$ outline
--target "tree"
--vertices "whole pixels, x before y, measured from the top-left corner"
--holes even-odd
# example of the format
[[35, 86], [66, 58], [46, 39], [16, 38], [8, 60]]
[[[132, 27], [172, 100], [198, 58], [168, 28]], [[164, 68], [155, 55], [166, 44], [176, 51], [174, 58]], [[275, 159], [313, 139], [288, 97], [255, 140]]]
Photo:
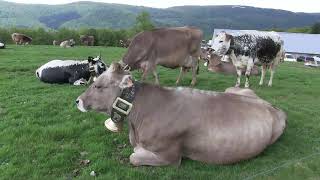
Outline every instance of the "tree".
[[138, 32], [144, 31], [146, 30], [150, 30], [154, 29], [154, 26], [151, 20], [150, 16], [148, 12], [143, 11], [143, 12], [139, 14], [136, 18], [135, 31]]
[[320, 22], [316, 23], [311, 27], [311, 32], [309, 33], [314, 34], [320, 34]]

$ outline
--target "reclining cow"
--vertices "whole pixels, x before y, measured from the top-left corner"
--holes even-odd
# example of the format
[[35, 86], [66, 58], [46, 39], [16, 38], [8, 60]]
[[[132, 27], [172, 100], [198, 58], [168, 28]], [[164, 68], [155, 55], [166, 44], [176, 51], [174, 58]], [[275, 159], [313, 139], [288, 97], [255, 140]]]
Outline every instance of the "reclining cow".
[[252, 68], [254, 64], [260, 63], [262, 66], [260, 83], [258, 84], [262, 85], [267, 67], [269, 67], [271, 72], [270, 78], [268, 86], [272, 86], [272, 81], [274, 74], [275, 69], [281, 60], [283, 48], [283, 42], [278, 34], [274, 32], [245, 31], [235, 35], [228, 34], [225, 32], [220, 32], [214, 40], [213, 49], [215, 50], [214, 53], [220, 56], [228, 55], [231, 59], [236, 68], [237, 72], [237, 81], [235, 86], [238, 87], [240, 86], [241, 72], [241, 68], [246, 67], [246, 72], [245, 74], [246, 78], [245, 87], [249, 87], [249, 79]]
[[68, 40], [66, 40], [60, 43], [60, 47], [66, 48], [70, 48], [74, 46], [75, 45], [75, 41], [72, 39]]
[[0, 49], [5, 49], [5, 44], [1, 42], [0, 43]]
[[42, 81], [48, 83], [59, 83], [57, 84], [68, 83], [78, 85], [89, 83], [95, 80], [96, 77], [103, 73], [106, 69], [105, 63], [101, 60], [100, 56], [95, 58], [91, 57], [88, 57], [88, 60], [83, 61], [65, 60], [53, 60], [43, 65], [36, 70], [36, 76]]
[[18, 45], [27, 45], [31, 43], [32, 42], [32, 38], [26, 35], [18, 33], [13, 33], [11, 36], [13, 41]]
[[[237, 75], [237, 72], [235, 66], [230, 62], [222, 61], [222, 57], [215, 54], [211, 54], [209, 59], [206, 65], [207, 65], [209, 71], [217, 73], [220, 73], [230, 75]], [[258, 76], [260, 74], [258, 66], [254, 65], [252, 68], [250, 75]], [[240, 68], [241, 70], [241, 74], [244, 75], [245, 75], [246, 69], [244, 68]]]
[[156, 65], [160, 65], [169, 68], [176, 68], [181, 67], [180, 74], [176, 82], [178, 85], [182, 76], [187, 70], [191, 68], [193, 75], [191, 84], [193, 87], [196, 83], [196, 76], [198, 68], [198, 59], [201, 53], [200, 46], [203, 34], [202, 31], [196, 28], [188, 27], [177, 27], [175, 28], [164, 28], [156, 29], [152, 31], [145, 31], [138, 34], [134, 37], [129, 47], [127, 52], [123, 58], [122, 63], [128, 66], [131, 70], [140, 69], [143, 71], [142, 80], [145, 80], [146, 76], [151, 72], [152, 72], [155, 78], [155, 83], [159, 85], [159, 80], [158, 75], [156, 69]]
[[80, 38], [80, 42], [85, 45], [88, 46], [94, 46], [94, 40], [95, 42], [94, 37], [94, 36], [85, 35], [81, 35]]
[[110, 125], [110, 121], [116, 125], [112, 127], [120, 127], [124, 119], [128, 119], [129, 131], [129, 140], [135, 151], [130, 155], [130, 161], [134, 166], [147, 165], [155, 166], [168, 165], [179, 165], [183, 156], [192, 159], [208, 163], [223, 164], [228, 164], [251, 158], [258, 155], [267, 147], [275, 142], [283, 132], [286, 125], [286, 114], [282, 111], [256, 96], [252, 90], [246, 89], [245, 90], [232, 88], [223, 93], [185, 88], [164, 88], [159, 86], [136, 82], [129, 72], [123, 70], [120, 64], [112, 64], [109, 69], [100, 76], [76, 101], [78, 109], [83, 112], [94, 110], [111, 115], [111, 120], [105, 123]]

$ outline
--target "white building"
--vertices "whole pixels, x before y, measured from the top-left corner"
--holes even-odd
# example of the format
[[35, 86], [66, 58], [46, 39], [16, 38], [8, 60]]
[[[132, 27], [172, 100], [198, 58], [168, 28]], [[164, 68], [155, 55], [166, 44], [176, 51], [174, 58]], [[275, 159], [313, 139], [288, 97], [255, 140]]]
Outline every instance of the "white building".
[[[320, 34], [312, 34], [296, 33], [278, 32], [284, 42], [284, 48], [287, 53], [293, 54], [296, 58], [301, 55], [306, 56], [310, 56], [319, 55], [320, 53]], [[240, 32], [246, 30], [241, 30], [221, 29], [214, 29], [213, 38], [214, 39], [216, 35], [222, 31], [224, 31], [230, 34], [236, 34]]]

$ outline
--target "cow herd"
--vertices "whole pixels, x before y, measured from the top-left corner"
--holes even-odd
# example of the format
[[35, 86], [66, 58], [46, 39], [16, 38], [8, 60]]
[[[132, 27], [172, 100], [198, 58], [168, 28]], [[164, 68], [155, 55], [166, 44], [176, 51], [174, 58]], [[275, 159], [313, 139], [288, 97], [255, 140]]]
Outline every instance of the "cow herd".
[[[255, 157], [280, 137], [286, 126], [286, 113], [260, 98], [249, 87], [249, 79], [251, 74], [258, 75], [259, 71], [256, 65], [262, 65], [260, 86], [262, 85], [266, 69], [271, 68], [271, 78], [268, 85], [272, 86], [272, 79], [275, 68], [283, 57], [283, 43], [276, 33], [269, 33], [248, 32], [240, 35], [231, 35], [224, 32], [218, 34], [206, 57], [201, 50], [202, 31], [196, 28], [186, 27], [177, 28], [163, 28], [139, 33], [132, 39], [127, 52], [119, 63], [114, 63], [103, 73], [97, 79], [86, 91], [77, 98], [76, 103], [79, 110], [85, 112], [92, 110], [108, 114], [110, 118], [105, 121], [106, 128], [114, 132], [121, 131], [125, 118], [128, 122], [129, 132], [129, 139], [134, 151], [130, 156], [130, 163], [135, 166], [148, 165], [152, 166], [175, 165], [180, 165], [181, 159], [185, 157], [207, 163], [222, 164], [230, 164]], [[180, 68], [181, 72], [178, 78], [177, 84], [187, 69], [191, 69], [193, 75], [191, 85], [196, 85], [196, 76], [199, 65], [199, 59], [201, 55], [208, 58], [208, 64], [209, 70], [230, 74], [237, 74], [237, 79], [235, 87], [229, 88], [222, 92], [207, 91], [181, 87], [175, 88], [160, 86], [156, 66], [160, 65], [169, 68]], [[142, 73], [142, 81], [151, 72], [155, 78], [155, 84], [135, 81], [130, 71], [140, 69]], [[245, 89], [239, 88], [241, 73], [246, 76]], [[221, 61], [229, 58], [231, 62]]]
[[[267, 68], [272, 72], [268, 85], [272, 87], [272, 79], [276, 68], [284, 55], [283, 42], [275, 32], [261, 33], [254, 31], [249, 31], [238, 34], [219, 33], [215, 38], [211, 48], [201, 49], [203, 34], [200, 29], [192, 27], [172, 27], [170, 28], [161, 28], [139, 33], [130, 40], [127, 51], [119, 62], [114, 62], [109, 66], [103, 62], [100, 55], [95, 58], [91, 57], [84, 61], [68, 60], [53, 60], [43, 65], [36, 70], [36, 76], [42, 81], [48, 83], [67, 83], [76, 85], [91, 84], [86, 91], [76, 99], [77, 108], [84, 113], [91, 110], [107, 114], [111, 117], [105, 121], [106, 128], [114, 132], [122, 131], [124, 120], [127, 120], [129, 129], [129, 139], [134, 151], [130, 156], [130, 163], [135, 166], [148, 165], [152, 166], [179, 165], [183, 157], [207, 163], [220, 164], [230, 164], [255, 157], [280, 137], [286, 126], [286, 113], [257, 96], [249, 87], [250, 75], [261, 75], [260, 85], [262, 85]], [[172, 69], [180, 68], [180, 73], [176, 81], [177, 86], [186, 72], [190, 70], [192, 74], [191, 87], [195, 86], [197, 82], [197, 76], [201, 59], [205, 60], [209, 71], [237, 76], [235, 87], [229, 88], [222, 92], [208, 91], [182, 87], [160, 87], [157, 65]], [[22, 34], [14, 33], [11, 38], [18, 44], [29, 44], [33, 39]], [[88, 46], [94, 44], [94, 36], [80, 36], [81, 42]], [[74, 46], [74, 39], [52, 43], [63, 47], [70, 47]], [[141, 81], [135, 80], [132, 75], [133, 70], [141, 70], [142, 74]], [[144, 82], [149, 73], [155, 77], [154, 84]], [[244, 89], [240, 88], [241, 75], [245, 75], [246, 79]], [[261, 74], [257, 65], [261, 65]]]
[[[13, 33], [11, 36], [12, 40], [18, 45], [27, 45], [31, 43], [32, 42], [32, 38], [24, 34], [18, 33]], [[74, 39], [66, 39], [68, 40], [63, 40], [61, 41], [57, 40], [53, 40], [52, 44], [55, 46], [59, 46], [63, 48], [69, 48], [75, 46], [76, 43]], [[81, 44], [88, 46], [93, 46], [95, 41], [94, 40], [94, 36], [84, 35], [80, 35], [80, 37], [79, 39]], [[0, 43], [0, 47], [1, 49], [1, 45]]]

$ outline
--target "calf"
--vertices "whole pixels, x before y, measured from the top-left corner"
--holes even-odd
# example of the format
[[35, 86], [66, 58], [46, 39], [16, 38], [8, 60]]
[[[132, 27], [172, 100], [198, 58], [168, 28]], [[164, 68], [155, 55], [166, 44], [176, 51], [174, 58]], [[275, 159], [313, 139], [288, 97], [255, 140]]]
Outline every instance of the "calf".
[[68, 83], [76, 85], [80, 85], [82, 84], [89, 83], [106, 70], [106, 64], [101, 60], [100, 56], [95, 58], [91, 57], [88, 57], [88, 60], [83, 61], [65, 60], [53, 60], [43, 65], [36, 70], [36, 76], [42, 81], [48, 83], [57, 83], [61, 84], [64, 83]]
[[13, 33], [11, 36], [13, 41], [18, 45], [26, 45], [31, 43], [32, 42], [32, 38], [27, 36], [27, 35], [22, 34], [18, 33]]
[[248, 89], [244, 90], [232, 88], [223, 93], [185, 88], [165, 88], [134, 81], [130, 73], [122, 70], [121, 64], [112, 64], [109, 69], [98, 78], [76, 101], [78, 109], [84, 112], [94, 110], [111, 115], [111, 119], [118, 128], [125, 118], [129, 121], [129, 140], [134, 149], [129, 161], [135, 166], [146, 165], [156, 166], [167, 165], [179, 165], [183, 157], [208, 163], [223, 164], [228, 164], [251, 158], [258, 155], [267, 147], [275, 142], [283, 132], [286, 124], [286, 114], [282, 111], [256, 96], [253, 91]]
[[175, 28], [163, 28], [157, 29], [150, 31], [145, 31], [138, 34], [134, 37], [129, 47], [127, 52], [123, 58], [122, 62], [126, 65], [132, 70], [137, 69], [142, 69], [143, 73], [142, 78], [143, 81], [149, 73], [152, 72], [155, 78], [155, 83], [159, 85], [159, 80], [158, 75], [156, 69], [156, 65], [160, 65], [169, 68], [176, 68], [181, 67], [180, 74], [175, 84], [179, 84], [180, 80], [187, 69], [192, 69], [193, 76], [191, 84], [193, 87], [196, 83], [196, 76], [198, 68], [198, 59], [201, 53], [200, 46], [203, 34], [202, 31], [196, 28], [188, 27], [177, 27]]
[[75, 45], [75, 41], [72, 39], [68, 40], [67, 40], [60, 43], [60, 47], [67, 48], [73, 47]]
[[259, 63], [262, 65], [261, 77], [259, 85], [262, 85], [265, 74], [267, 67], [270, 67], [271, 74], [268, 86], [272, 86], [272, 81], [275, 69], [281, 60], [283, 48], [283, 42], [280, 37], [277, 33], [272, 32], [244, 31], [245, 32], [235, 35], [231, 35], [224, 32], [219, 33], [214, 40], [213, 45], [214, 53], [220, 56], [227, 55], [231, 58], [233, 65], [235, 65], [237, 73], [237, 81], [235, 86], [238, 87], [240, 86], [241, 72], [241, 68], [246, 67], [246, 72], [245, 74], [246, 78], [245, 87], [249, 87], [249, 79], [252, 68], [254, 64]]

